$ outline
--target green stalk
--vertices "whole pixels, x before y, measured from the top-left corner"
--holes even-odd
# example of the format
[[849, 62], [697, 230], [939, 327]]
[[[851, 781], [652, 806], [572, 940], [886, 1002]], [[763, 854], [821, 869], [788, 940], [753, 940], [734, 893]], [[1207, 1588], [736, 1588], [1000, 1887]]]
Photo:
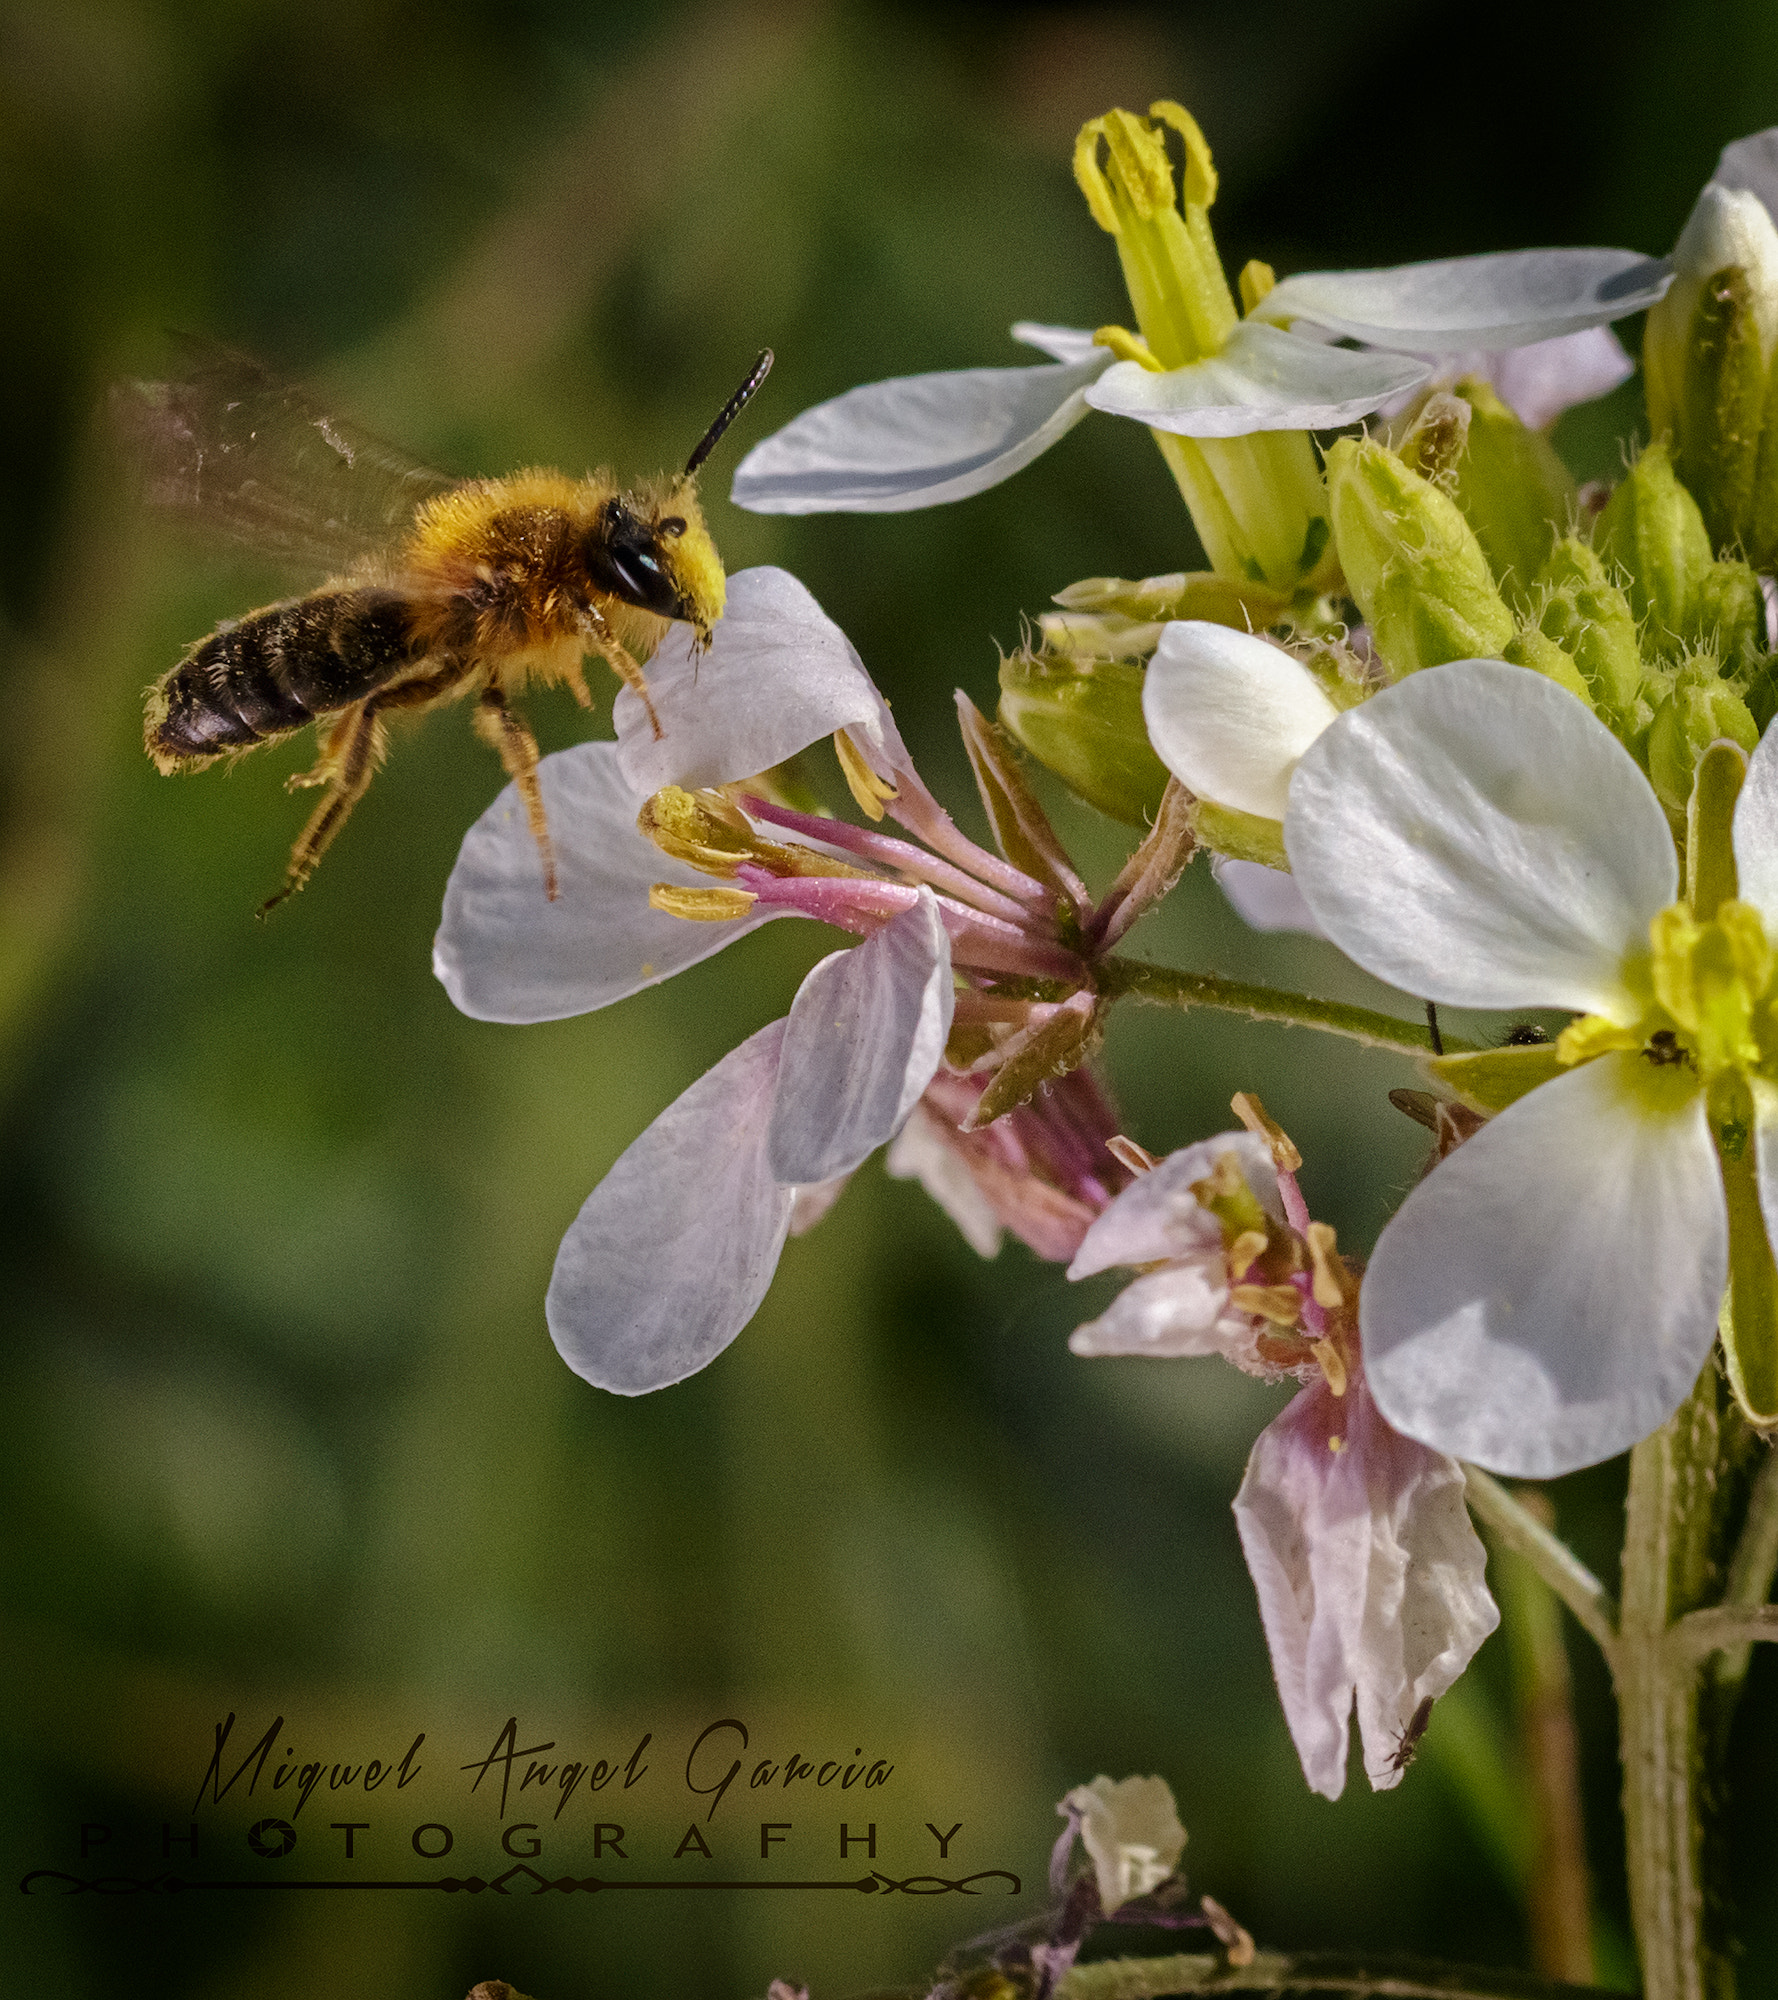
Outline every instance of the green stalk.
[[1056, 2000], [1162, 2000], [1162, 1996], [1209, 1994], [1338, 1995], [1365, 1996], [1367, 2000], [1578, 2000], [1592, 1990], [1506, 1971], [1434, 1964], [1377, 1956], [1330, 1953], [1288, 1954], [1261, 1951], [1245, 1966], [1234, 1965], [1223, 1955], [1184, 1954], [1154, 1959], [1121, 1959], [1074, 1966], [1057, 1987]]

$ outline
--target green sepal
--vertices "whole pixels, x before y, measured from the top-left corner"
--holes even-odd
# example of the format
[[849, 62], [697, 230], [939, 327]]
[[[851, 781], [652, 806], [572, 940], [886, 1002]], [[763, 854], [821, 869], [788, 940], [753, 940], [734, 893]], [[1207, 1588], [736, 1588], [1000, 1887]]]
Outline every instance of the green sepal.
[[1713, 551], [1699, 506], [1675, 473], [1666, 441], [1660, 438], [1646, 448], [1614, 492], [1598, 524], [1596, 540], [1604, 557], [1627, 576], [1629, 602], [1641, 628], [1644, 648], [1655, 658], [1675, 658], [1685, 643], [1701, 578], [1713, 562]]
[[1537, 577], [1537, 627], [1575, 661], [1600, 711], [1615, 728], [1632, 716], [1643, 676], [1636, 617], [1626, 596], [1611, 580], [1601, 556], [1577, 537], [1566, 537], [1554, 544]]
[[1554, 1042], [1437, 1057], [1428, 1064], [1431, 1073], [1456, 1093], [1469, 1108], [1492, 1116], [1536, 1088], [1565, 1072]]
[[1001, 660], [999, 721], [1021, 746], [1086, 801], [1124, 824], [1145, 827], [1154, 822], [1170, 774], [1149, 743], [1142, 711], [1143, 667], [1130, 661], [1078, 662], [1020, 651]]
[[1379, 654], [1394, 677], [1456, 659], [1500, 657], [1515, 628], [1475, 533], [1452, 498], [1375, 439], [1340, 439], [1327, 454], [1326, 471], [1335, 547], [1351, 593], [1365, 615]]
[[1100, 1039], [1100, 1027], [1096, 1011], [1071, 1005], [1063, 1007], [1035, 1030], [999, 1065], [971, 1114], [970, 1129], [979, 1129], [1028, 1101], [1046, 1084], [1068, 1074], [1090, 1055]]
[[1754, 1128], [1756, 1112], [1750, 1085], [1738, 1072], [1728, 1071], [1712, 1081], [1707, 1104], [1721, 1165], [1728, 1213], [1729, 1287], [1719, 1322], [1730, 1385], [1743, 1414], [1759, 1429], [1778, 1427], [1778, 1276], [1759, 1200]]
[[1084, 578], [1056, 593], [1053, 601], [1067, 611], [1125, 618], [1135, 623], [1201, 619], [1246, 631], [1260, 631], [1278, 622], [1289, 608], [1290, 598], [1265, 586], [1208, 571], [1171, 573], [1134, 581], [1109, 577]]
[[1288, 870], [1288, 860], [1283, 840], [1283, 823], [1197, 798], [1190, 807], [1190, 822], [1198, 845], [1230, 859], [1249, 861], [1280, 870]]
[[1478, 539], [1502, 595], [1514, 611], [1523, 612], [1529, 604], [1535, 578], [1577, 502], [1576, 483], [1546, 435], [1528, 428], [1484, 379], [1470, 377], [1458, 382], [1454, 393], [1471, 407], [1467, 449], [1456, 464], [1456, 500]]
[[1719, 549], [1744, 542], [1754, 494], [1766, 382], [1749, 273], [1733, 265], [1705, 279], [1694, 310], [1684, 362], [1680, 400], [1678, 473], [1696, 498], [1713, 545]]
[[1503, 656], [1508, 662], [1523, 666], [1552, 680], [1574, 694], [1591, 709], [1594, 705], [1591, 690], [1573, 659], [1535, 625], [1522, 627], [1508, 644]]

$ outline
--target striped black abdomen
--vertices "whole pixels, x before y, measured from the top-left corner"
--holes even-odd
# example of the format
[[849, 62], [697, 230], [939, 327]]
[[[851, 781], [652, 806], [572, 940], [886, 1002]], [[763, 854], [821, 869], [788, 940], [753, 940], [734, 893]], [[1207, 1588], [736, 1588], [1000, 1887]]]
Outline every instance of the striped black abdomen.
[[294, 731], [318, 716], [350, 707], [389, 683], [415, 656], [405, 601], [391, 590], [324, 591], [262, 610], [223, 626], [196, 646], [157, 686], [149, 698], [147, 744], [159, 758], [181, 761], [245, 748]]

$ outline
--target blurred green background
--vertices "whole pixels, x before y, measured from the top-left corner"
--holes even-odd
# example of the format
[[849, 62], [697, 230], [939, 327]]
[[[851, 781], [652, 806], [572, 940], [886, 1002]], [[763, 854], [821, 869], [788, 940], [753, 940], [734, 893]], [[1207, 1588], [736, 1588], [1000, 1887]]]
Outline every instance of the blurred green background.
[[[1161, 1771], [1179, 1793], [1192, 1875], [1270, 1944], [1383, 1947], [1523, 1963], [1526, 1838], [1501, 1646], [1452, 1694], [1399, 1792], [1312, 1799], [1286, 1737], [1227, 1507], [1253, 1435], [1280, 1399], [1214, 1364], [1076, 1363], [1065, 1333], [1104, 1302], [1014, 1247], [980, 1265], [920, 1192], [868, 1168], [818, 1232], [791, 1247], [759, 1319], [704, 1376], [643, 1403], [604, 1397], [557, 1362], [541, 1314], [554, 1245], [589, 1188], [656, 1111], [732, 1044], [779, 1013], [831, 935], [788, 923], [610, 1014], [525, 1030], [465, 1021], [429, 975], [429, 942], [456, 845], [500, 780], [458, 713], [410, 729], [307, 894], [254, 924], [308, 806], [280, 789], [307, 744], [168, 782], [141, 755], [139, 691], [217, 620], [276, 592], [277, 579], [191, 554], [134, 517], [95, 438], [106, 382], [165, 368], [173, 328], [251, 349], [451, 470], [676, 465], [760, 345], [779, 367], [707, 482], [713, 528], [732, 568], [769, 560], [794, 569], [858, 642], [934, 787], [973, 820], [948, 694], [993, 698], [996, 647], [1074, 577], [1190, 566], [1191, 531], [1153, 449], [1135, 427], [1094, 420], [1011, 484], [959, 507], [884, 519], [760, 520], [721, 497], [739, 451], [808, 403], [877, 375], [1019, 359], [1007, 323], [1124, 318], [1114, 254], [1073, 191], [1067, 157], [1084, 117], [1169, 94], [1195, 109], [1218, 155], [1224, 255], [1294, 269], [1570, 241], [1666, 248], [1724, 140], [1778, 120], [1778, 18], [1768, 4], [1456, 8], [1415, 0], [1101, 8], [328, 0], [0, 7], [0, 654], [5, 676], [0, 1063], [4, 1064], [4, 1665], [0, 1951], [19, 1992], [446, 2000], [494, 1974], [545, 2000], [625, 1993], [759, 1994], [775, 1974], [814, 1981], [818, 2000], [922, 1976], [947, 1942], [1006, 1913], [953, 1898], [22, 1897], [7, 1886], [35, 1866], [76, 1869], [82, 1821], [115, 1829], [98, 1867], [155, 1873], [163, 1819], [183, 1830], [216, 1721], [239, 1710], [243, 1749], [278, 1712], [305, 1755], [481, 1754], [504, 1719], [592, 1755], [741, 1714], [767, 1751], [865, 1743], [900, 1766], [872, 1813], [915, 1838], [930, 1808], [1036, 1890], [1060, 1792], [1097, 1772]], [[1310, 1203], [1362, 1250], [1418, 1170], [1421, 1135], [1385, 1102], [1407, 1066], [1296, 1034], [1147, 1011], [1115, 1022], [1106, 1059], [1131, 1132], [1158, 1150], [1225, 1127], [1230, 1092], [1255, 1087], [1303, 1145]], [[1735, 1739], [1737, 1884], [1753, 1966], [1778, 1963], [1778, 1674], [1759, 1660]], [[1174, 961], [1375, 998], [1321, 946], [1247, 936], [1196, 869], [1140, 942]], [[1573, 1649], [1605, 1970], [1625, 1976], [1612, 1710], [1585, 1642]], [[1609, 1572], [1620, 1486], [1609, 1468], [1558, 1490], [1564, 1525]], [[1641, 407], [1633, 386], [1561, 433], [1583, 473], [1607, 472]], [[1122, 858], [1118, 831], [1062, 804], [1060, 823], [1102, 880]], [[377, 1848], [378, 1868], [414, 1874], [407, 1824], [454, 1816], [443, 1779]], [[205, 1820], [205, 1864], [249, 1873], [234, 1802]], [[531, 705], [546, 748], [587, 729], [566, 698]], [[324, 1797], [293, 1863], [338, 1854]], [[686, 1817], [663, 1795], [646, 1827], [670, 1844]]]

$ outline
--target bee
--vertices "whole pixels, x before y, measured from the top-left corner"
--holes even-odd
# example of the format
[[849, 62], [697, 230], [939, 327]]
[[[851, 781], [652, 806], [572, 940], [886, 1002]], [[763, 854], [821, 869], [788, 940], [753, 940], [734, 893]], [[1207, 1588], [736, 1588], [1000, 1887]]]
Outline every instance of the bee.
[[661, 733], [641, 666], [675, 620], [689, 625], [701, 650], [725, 606], [725, 572], [697, 501], [697, 475], [709, 454], [764, 380], [774, 357], [766, 349], [677, 474], [623, 489], [605, 470], [577, 480], [548, 469], [456, 483], [328, 412], [245, 357], [202, 349], [202, 364], [186, 380], [120, 384], [113, 408], [150, 502], [327, 578], [319, 587], [219, 624], [146, 692], [145, 747], [162, 774], [205, 767], [317, 724], [321, 752], [313, 768], [286, 783], [324, 793], [293, 847], [283, 887], [260, 907], [262, 916], [301, 888], [363, 794], [385, 751], [385, 717], [476, 694], [475, 729], [496, 751], [525, 804], [549, 899], [557, 895], [555, 863], [537, 775], [539, 746], [512, 699], [529, 681], [567, 685], [583, 708], [593, 705], [581, 663], [588, 652], [601, 656], [641, 700], [658, 737]]
[[1387, 1762], [1387, 1769], [1396, 1772], [1404, 1772], [1415, 1760], [1419, 1745], [1429, 1725], [1434, 1705], [1434, 1698], [1429, 1696], [1421, 1700], [1404, 1728], [1397, 1733], [1396, 1747]]

